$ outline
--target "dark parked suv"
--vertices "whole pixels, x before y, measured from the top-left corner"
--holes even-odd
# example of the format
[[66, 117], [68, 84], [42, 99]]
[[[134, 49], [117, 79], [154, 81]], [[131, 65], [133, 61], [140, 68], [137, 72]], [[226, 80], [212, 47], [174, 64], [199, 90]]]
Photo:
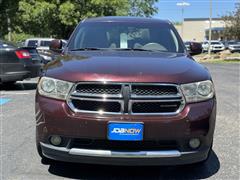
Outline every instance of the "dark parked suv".
[[[156, 19], [125, 17], [103, 17], [84, 20], [77, 26], [62, 54], [47, 65], [38, 85], [36, 97], [36, 140], [38, 151], [42, 158], [73, 162], [103, 164], [128, 165], [171, 165], [204, 162], [208, 157], [212, 149], [213, 137], [216, 115], [216, 101], [213, 82], [207, 69], [193, 60], [190, 54], [196, 54], [202, 51], [195, 43], [191, 44], [189, 54], [176, 30], [170, 22]], [[53, 51], [58, 52], [62, 44], [60, 40], [53, 40], [50, 47]]]

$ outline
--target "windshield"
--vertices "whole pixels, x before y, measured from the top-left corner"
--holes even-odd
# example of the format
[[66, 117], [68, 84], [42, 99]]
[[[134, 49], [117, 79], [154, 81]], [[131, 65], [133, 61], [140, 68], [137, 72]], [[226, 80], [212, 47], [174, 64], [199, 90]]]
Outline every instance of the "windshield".
[[240, 41], [231, 41], [233, 42], [228, 42], [229, 45], [238, 44], [240, 44]]
[[89, 48], [93, 48], [116, 49], [141, 49], [166, 52], [171, 52], [184, 53], [184, 48], [175, 32], [170, 25], [165, 24], [135, 23], [108, 22], [95, 22], [93, 23], [84, 23], [79, 26], [72, 37], [68, 46], [69, 50]]
[[211, 45], [221, 45], [221, 43], [219, 42], [211, 42]]

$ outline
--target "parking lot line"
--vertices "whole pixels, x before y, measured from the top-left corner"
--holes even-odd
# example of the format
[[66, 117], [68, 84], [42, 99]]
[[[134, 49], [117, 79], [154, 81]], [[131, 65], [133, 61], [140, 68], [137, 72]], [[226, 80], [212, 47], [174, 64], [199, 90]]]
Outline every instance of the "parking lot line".
[[1, 92], [0, 95], [27, 95], [31, 93], [23, 92]]
[[30, 84], [37, 84], [39, 82], [36, 80], [31, 80], [27, 81], [21, 81], [18, 83], [27, 84], [29, 83]]
[[6, 104], [6, 103], [10, 101], [10, 99], [6, 98], [0, 98], [0, 105]]

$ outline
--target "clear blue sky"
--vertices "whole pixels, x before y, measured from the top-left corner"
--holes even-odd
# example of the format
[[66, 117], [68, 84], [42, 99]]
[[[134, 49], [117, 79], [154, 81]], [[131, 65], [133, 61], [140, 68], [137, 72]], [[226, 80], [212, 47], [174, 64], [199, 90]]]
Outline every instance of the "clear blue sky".
[[[156, 5], [159, 9], [158, 13], [154, 16], [155, 18], [168, 19], [171, 21], [182, 21], [182, 17], [181, 8], [176, 5], [176, 3], [181, 2], [186, 2], [190, 3], [190, 6], [184, 8], [184, 18], [205, 18], [209, 17], [209, 5], [210, 0], [159, 0], [159, 1]], [[240, 0], [212, 0], [213, 12], [213, 17], [220, 17], [228, 12], [233, 11], [235, 8], [235, 3], [240, 2]]]

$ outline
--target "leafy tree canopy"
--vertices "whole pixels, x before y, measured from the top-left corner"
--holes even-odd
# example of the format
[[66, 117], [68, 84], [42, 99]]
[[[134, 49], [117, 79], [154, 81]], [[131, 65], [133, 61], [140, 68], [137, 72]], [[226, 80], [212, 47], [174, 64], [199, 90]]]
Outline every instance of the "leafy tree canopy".
[[234, 12], [232, 12], [225, 16], [223, 18], [225, 22], [226, 26], [224, 32], [225, 37], [229, 39], [236, 39], [240, 40], [240, 3], [237, 3], [236, 6], [236, 8]]
[[49, 36], [60, 38], [68, 38], [70, 34], [78, 23], [84, 18], [100, 16], [128, 16], [126, 15], [135, 16], [142, 16], [149, 17], [156, 13], [157, 9], [154, 5], [159, 0], [147, 0], [149, 1], [141, 0], [0, 0], [0, 20], [1, 18], [0, 27], [0, 38], [3, 38], [8, 33], [8, 29], [5, 27], [10, 27], [12, 32], [14, 40], [20, 39], [16, 37], [17, 34], [21, 34], [21, 37], [26, 37], [22, 34], [27, 34], [28, 36], [51, 37]]

